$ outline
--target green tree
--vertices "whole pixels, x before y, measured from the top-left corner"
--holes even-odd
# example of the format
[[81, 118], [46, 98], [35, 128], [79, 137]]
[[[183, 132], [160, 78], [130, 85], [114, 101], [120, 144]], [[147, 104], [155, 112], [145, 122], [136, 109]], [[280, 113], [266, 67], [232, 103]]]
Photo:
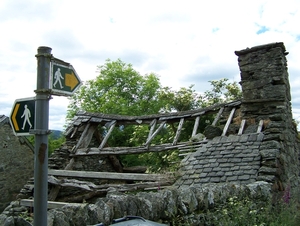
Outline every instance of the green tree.
[[181, 111], [185, 111], [199, 108], [200, 106], [199, 100], [200, 96], [197, 92], [193, 89], [194, 85], [190, 85], [188, 88], [182, 87], [177, 91], [178, 90], [172, 90], [172, 88], [168, 87], [163, 87], [160, 92], [159, 97], [160, 100], [163, 104], [161, 111], [164, 112]]
[[108, 114], [131, 115], [139, 115], [144, 114], [144, 115], [157, 113], [162, 108], [161, 104], [157, 101], [160, 88], [161, 90], [161, 85], [158, 76], [151, 74], [143, 76], [133, 68], [131, 64], [126, 64], [119, 59], [115, 61], [107, 59], [104, 65], [98, 67], [99, 74], [96, 79], [87, 81], [85, 85], [82, 86], [80, 90], [73, 95], [68, 110], [67, 118], [71, 119], [80, 108], [90, 112], [99, 112]]
[[231, 84], [227, 78], [223, 78], [219, 80], [217, 80], [209, 81], [212, 87], [211, 89], [206, 91], [201, 95], [199, 97], [199, 102], [201, 107], [205, 107], [226, 102], [228, 102], [242, 98], [242, 92], [238, 83], [236, 82], [232, 82]]

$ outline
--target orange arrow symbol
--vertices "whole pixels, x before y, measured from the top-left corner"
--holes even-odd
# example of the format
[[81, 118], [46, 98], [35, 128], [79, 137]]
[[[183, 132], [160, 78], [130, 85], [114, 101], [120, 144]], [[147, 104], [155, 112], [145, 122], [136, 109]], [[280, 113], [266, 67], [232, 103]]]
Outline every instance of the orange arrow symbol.
[[65, 76], [65, 85], [70, 87], [71, 89], [71, 91], [77, 86], [79, 82], [77, 78], [72, 71], [71, 74], [66, 73]]
[[12, 118], [13, 125], [16, 131], [19, 131], [19, 127], [17, 122], [16, 117], [20, 104], [16, 104], [16, 105], [13, 111]]

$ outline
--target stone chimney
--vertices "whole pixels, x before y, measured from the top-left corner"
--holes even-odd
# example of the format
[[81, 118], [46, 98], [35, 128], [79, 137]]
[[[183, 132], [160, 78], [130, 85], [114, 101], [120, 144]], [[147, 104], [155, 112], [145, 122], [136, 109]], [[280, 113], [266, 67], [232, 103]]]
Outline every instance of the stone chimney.
[[234, 52], [237, 56], [241, 74], [241, 82], [243, 94], [243, 100], [241, 108], [242, 118], [246, 119], [248, 126], [257, 125], [262, 119], [264, 123], [263, 127], [264, 139], [260, 147], [260, 151], [262, 158], [258, 179], [266, 181], [273, 182], [275, 187], [279, 190], [283, 189], [290, 184], [292, 187], [299, 186], [299, 143], [297, 129], [292, 117], [290, 88], [288, 76], [286, 55], [288, 54], [283, 43], [279, 42], [249, 48]]

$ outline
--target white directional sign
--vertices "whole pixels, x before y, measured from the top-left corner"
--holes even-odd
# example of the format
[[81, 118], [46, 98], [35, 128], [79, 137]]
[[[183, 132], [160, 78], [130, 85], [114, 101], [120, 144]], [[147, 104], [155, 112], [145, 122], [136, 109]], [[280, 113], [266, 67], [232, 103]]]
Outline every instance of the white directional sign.
[[68, 66], [54, 62], [52, 62], [50, 81], [51, 86], [50, 89], [52, 90], [52, 94], [57, 95], [67, 96], [71, 96], [81, 85], [81, 81], [72, 65], [68, 65]]
[[35, 102], [35, 97], [30, 97], [32, 98], [27, 98], [19, 99], [15, 100], [10, 117], [10, 121], [13, 129], [14, 134], [17, 136], [22, 136], [31, 135], [29, 132], [30, 129], [34, 129], [35, 117], [35, 106], [36, 100]]

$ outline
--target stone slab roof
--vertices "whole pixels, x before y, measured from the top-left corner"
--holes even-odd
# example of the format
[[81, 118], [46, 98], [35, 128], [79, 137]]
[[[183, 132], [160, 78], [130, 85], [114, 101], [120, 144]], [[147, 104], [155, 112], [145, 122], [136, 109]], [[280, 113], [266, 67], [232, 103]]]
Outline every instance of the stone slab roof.
[[250, 183], [255, 182], [257, 178], [261, 160], [259, 149], [264, 136], [263, 133], [250, 133], [252, 134], [233, 135], [216, 137], [205, 144], [192, 154], [187, 156], [182, 162], [182, 170], [181, 168], [182, 177], [176, 183], [176, 185], [182, 186], [187, 186], [206, 183], [211, 183], [234, 182], [238, 181], [241, 183]]

